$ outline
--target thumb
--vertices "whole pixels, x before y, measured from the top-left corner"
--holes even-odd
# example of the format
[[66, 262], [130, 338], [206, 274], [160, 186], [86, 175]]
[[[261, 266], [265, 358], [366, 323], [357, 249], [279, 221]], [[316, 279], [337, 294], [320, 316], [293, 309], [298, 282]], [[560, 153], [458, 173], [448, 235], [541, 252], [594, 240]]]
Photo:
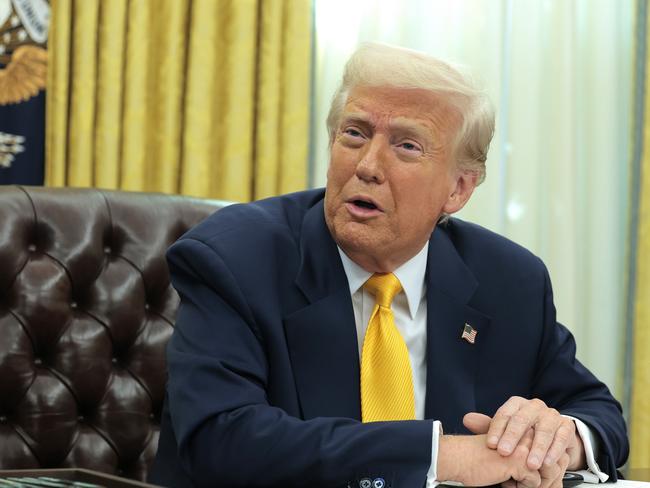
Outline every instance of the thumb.
[[488, 432], [489, 428], [492, 418], [486, 415], [480, 413], [474, 412], [470, 412], [465, 415], [463, 419], [463, 425], [474, 434], [485, 434]]

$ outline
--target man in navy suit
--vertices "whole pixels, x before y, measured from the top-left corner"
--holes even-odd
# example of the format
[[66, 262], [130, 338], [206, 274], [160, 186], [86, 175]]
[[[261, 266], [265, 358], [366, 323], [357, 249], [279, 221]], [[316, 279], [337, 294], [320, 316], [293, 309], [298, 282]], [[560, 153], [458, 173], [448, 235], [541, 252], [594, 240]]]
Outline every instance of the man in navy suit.
[[[167, 486], [270, 486], [431, 487], [444, 481], [476, 486], [501, 483], [535, 488], [560, 487], [565, 470], [581, 470], [593, 482], [616, 479], [616, 467], [624, 464], [629, 447], [620, 407], [607, 388], [576, 360], [573, 336], [556, 321], [550, 282], [544, 263], [520, 246], [475, 225], [448, 217], [462, 208], [484, 176], [487, 149], [493, 133], [494, 115], [486, 98], [453, 68], [424, 54], [371, 43], [360, 48], [349, 61], [328, 118], [331, 157], [326, 190], [307, 191], [222, 209], [180, 239], [168, 252], [172, 281], [181, 298], [176, 328], [168, 348], [169, 379], [158, 453], [151, 480]], [[371, 327], [390, 327], [400, 368], [389, 369], [379, 407], [407, 404], [407, 414], [368, 419], [369, 398], [367, 377], [373, 374], [369, 341]], [[391, 303], [380, 305], [379, 292], [366, 284], [388, 275], [397, 283]], [[389, 318], [372, 324], [381, 306]], [[393, 389], [393, 373], [400, 379]]]

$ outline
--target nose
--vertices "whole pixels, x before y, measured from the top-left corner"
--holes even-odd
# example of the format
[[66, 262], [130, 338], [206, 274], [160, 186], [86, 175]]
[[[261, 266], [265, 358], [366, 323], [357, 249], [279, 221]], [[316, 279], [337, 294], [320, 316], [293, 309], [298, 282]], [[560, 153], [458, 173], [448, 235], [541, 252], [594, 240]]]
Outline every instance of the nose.
[[356, 171], [356, 176], [364, 182], [382, 184], [385, 179], [383, 164], [384, 159], [383, 157], [384, 145], [380, 138], [375, 137], [366, 145], [367, 149], [357, 164]]

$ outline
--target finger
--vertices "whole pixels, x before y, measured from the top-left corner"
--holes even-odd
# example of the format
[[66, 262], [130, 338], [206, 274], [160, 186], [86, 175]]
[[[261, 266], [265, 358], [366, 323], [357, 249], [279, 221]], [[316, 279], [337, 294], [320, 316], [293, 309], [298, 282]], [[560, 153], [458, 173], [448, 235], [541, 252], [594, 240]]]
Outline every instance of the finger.
[[560, 458], [558, 462], [558, 463], [560, 467], [560, 476], [564, 476], [568, 468], [568, 466], [570, 462], [570, 457], [568, 453], [564, 453]]
[[507, 426], [511, 418], [519, 409], [522, 404], [527, 401], [523, 398], [514, 396], [508, 400], [497, 410], [491, 422], [487, 435], [487, 442], [489, 447], [496, 449]]
[[541, 483], [540, 488], [552, 488], [559, 476], [561, 479], [562, 470], [560, 465], [557, 463], [552, 465], [543, 465], [539, 471], [541, 478]]
[[[527, 454], [529, 451], [533, 443], [533, 436], [535, 435], [535, 431], [532, 429], [528, 429], [517, 445], [517, 449], [521, 450], [523, 454], [523, 459], [526, 459]], [[519, 488], [523, 488], [523, 484], [520, 486], [519, 483], [512, 481], [516, 484], [515, 488], [519, 487]], [[540, 476], [541, 479], [541, 473]]]
[[557, 463], [559, 459], [567, 450], [567, 448], [575, 436], [575, 423], [570, 419], [562, 418], [562, 422], [556, 431], [553, 441], [545, 457], [543, 462], [548, 465]]
[[540, 488], [541, 484], [541, 479], [540, 475], [538, 471], [526, 471], [517, 482], [517, 488]]
[[519, 442], [519, 445], [526, 447], [529, 451], [532, 446], [535, 433], [534, 429], [533, 428], [529, 428]]
[[562, 488], [563, 484], [563, 477], [566, 472], [568, 465], [570, 461], [570, 456], [565, 453], [560, 458], [558, 462], [558, 468], [559, 474], [549, 488]]
[[541, 484], [542, 480], [539, 470], [532, 470], [527, 467], [526, 462], [528, 452], [528, 448], [519, 444], [515, 450], [512, 457], [508, 457], [514, 464], [516, 469], [512, 476], [517, 482], [517, 486], [520, 488], [539, 488]]
[[548, 488], [562, 488], [563, 486], [563, 474], [561, 474], [557, 476], [555, 480], [552, 481], [554, 482], [550, 484]]
[[535, 425], [539, 417], [547, 408], [542, 400], [534, 399], [525, 402], [511, 417], [499, 441], [497, 449], [501, 455], [509, 455], [513, 450], [527, 430]]
[[570, 460], [567, 469], [573, 471], [582, 469], [586, 468], [586, 459], [584, 447], [583, 442], [577, 430], [572, 437], [567, 448], [567, 452], [569, 456]]
[[474, 412], [470, 412], [463, 417], [463, 425], [474, 434], [484, 434], [488, 432], [491, 420], [493, 420], [488, 416], [480, 413]]
[[545, 408], [538, 416], [534, 429], [534, 437], [529, 456], [527, 461], [528, 465], [531, 469], [539, 469], [546, 456], [548, 451], [554, 440], [557, 431], [562, 423], [563, 419], [555, 409]]
[[558, 477], [554, 483], [552, 484], [550, 488], [563, 488], [563, 475], [559, 476]]
[[517, 488], [517, 483], [515, 480], [511, 479], [501, 483], [501, 487], [504, 488]]

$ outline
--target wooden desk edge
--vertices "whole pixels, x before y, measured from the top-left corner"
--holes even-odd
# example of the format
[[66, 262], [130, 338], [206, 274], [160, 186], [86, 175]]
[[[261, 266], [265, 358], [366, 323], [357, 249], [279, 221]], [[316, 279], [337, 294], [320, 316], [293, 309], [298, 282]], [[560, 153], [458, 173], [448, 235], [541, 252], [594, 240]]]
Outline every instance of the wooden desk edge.
[[133, 487], [146, 488], [161, 488], [156, 486], [138, 481], [124, 478], [109, 474], [82, 468], [60, 468], [56, 469], [29, 469], [7, 470], [0, 470], [0, 476], [13, 476], [17, 477], [24, 476], [31, 476], [35, 477], [42, 476], [58, 477], [62, 479], [100, 484], [109, 488], [129, 488]]

